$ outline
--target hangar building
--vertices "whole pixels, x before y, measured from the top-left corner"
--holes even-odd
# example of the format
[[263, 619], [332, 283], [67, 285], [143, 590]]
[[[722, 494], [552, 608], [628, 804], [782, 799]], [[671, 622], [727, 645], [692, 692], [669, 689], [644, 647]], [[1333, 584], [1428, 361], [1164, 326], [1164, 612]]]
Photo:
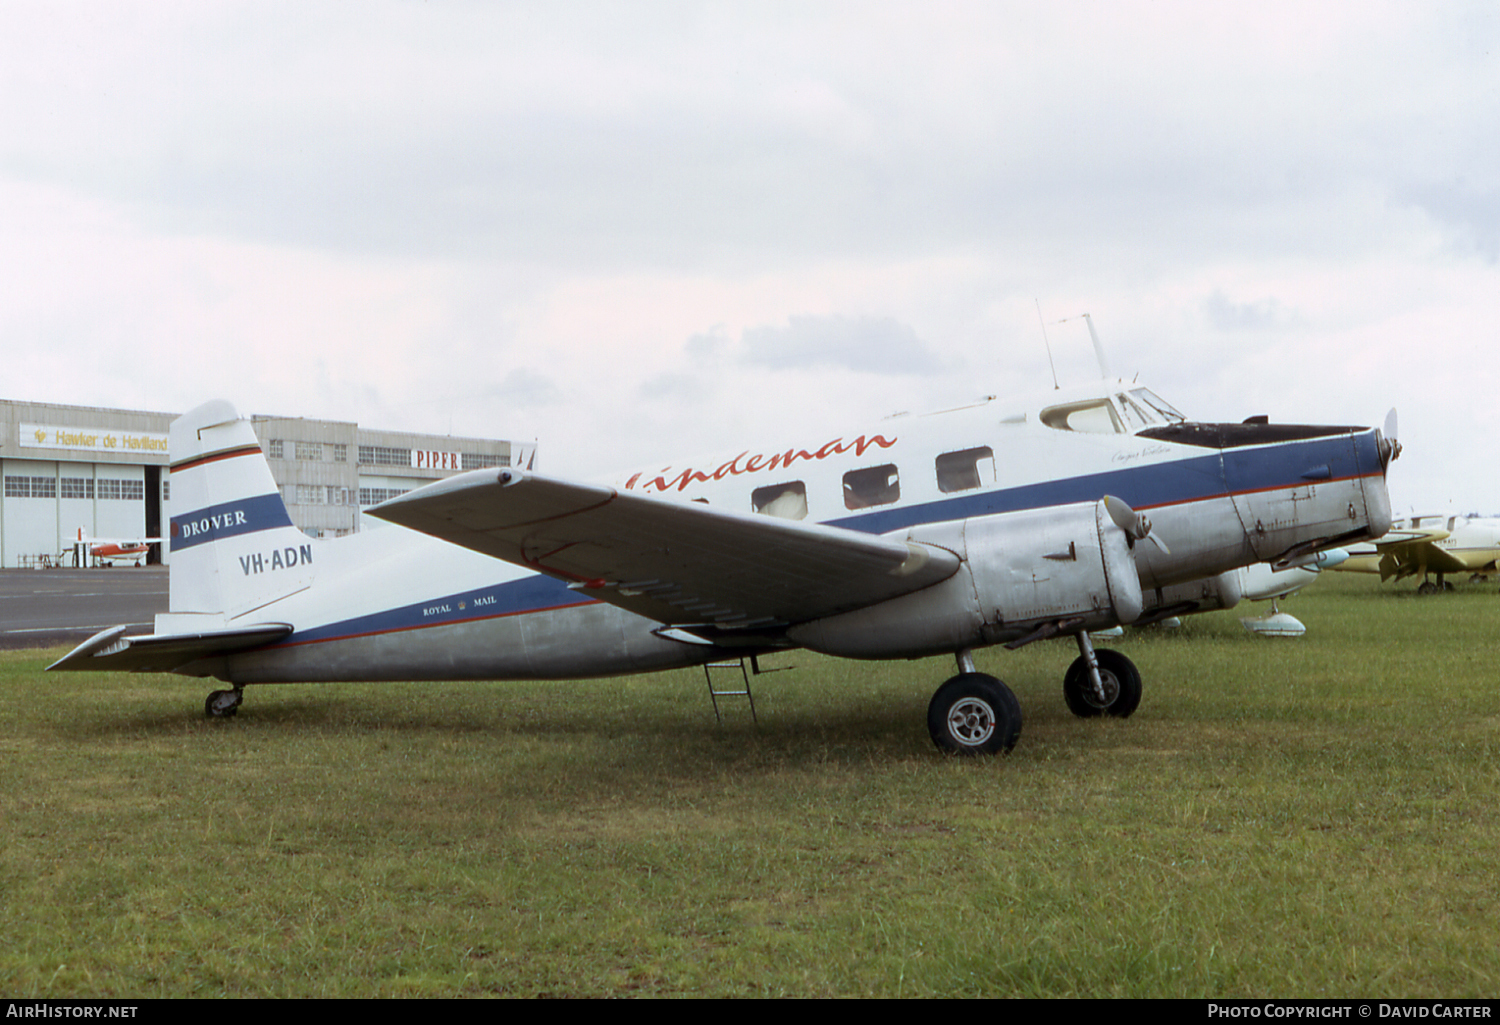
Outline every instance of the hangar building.
[[[177, 414], [61, 405], [0, 399], [0, 469], [4, 494], [0, 498], [0, 568], [43, 566], [69, 560], [80, 527], [87, 537], [128, 539], [165, 536], [171, 522], [168, 427]], [[339, 536], [381, 525], [381, 521], [363, 515], [363, 509], [424, 484], [465, 470], [532, 464], [536, 444], [368, 429], [352, 422], [253, 415], [252, 422], [294, 524], [312, 536]], [[170, 561], [168, 546], [153, 546], [149, 561]]]

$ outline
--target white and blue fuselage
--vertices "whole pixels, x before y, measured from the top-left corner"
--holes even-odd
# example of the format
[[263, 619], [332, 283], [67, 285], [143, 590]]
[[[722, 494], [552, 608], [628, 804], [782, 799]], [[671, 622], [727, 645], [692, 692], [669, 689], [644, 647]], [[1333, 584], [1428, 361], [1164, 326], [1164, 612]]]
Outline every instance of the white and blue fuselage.
[[964, 666], [973, 647], [1061, 634], [1079, 636], [1095, 686], [1099, 682], [1083, 631], [1229, 606], [1239, 599], [1233, 570], [1258, 562], [1294, 563], [1318, 550], [1382, 535], [1391, 520], [1385, 477], [1393, 446], [1373, 428], [1189, 423], [1145, 390], [1120, 385], [1017, 409], [990, 402], [937, 414], [888, 419], [866, 430], [635, 468], [605, 483], [571, 484], [515, 470], [476, 470], [406, 494], [370, 511], [412, 529], [386, 528], [339, 539], [310, 539], [294, 528], [250, 427], [227, 403], [208, 403], [179, 419], [172, 434], [171, 609], [144, 638], [107, 630], [54, 667], [137, 668], [218, 677], [238, 688], [254, 683], [423, 679], [556, 679], [617, 675], [697, 664], [724, 656], [800, 646], [854, 658], [901, 658], [949, 652]]

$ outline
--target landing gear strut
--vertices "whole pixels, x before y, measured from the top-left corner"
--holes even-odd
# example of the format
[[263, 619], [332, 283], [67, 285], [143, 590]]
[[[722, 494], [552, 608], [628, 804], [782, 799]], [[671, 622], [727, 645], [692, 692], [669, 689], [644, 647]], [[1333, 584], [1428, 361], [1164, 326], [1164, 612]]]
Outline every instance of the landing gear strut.
[[965, 650], [958, 653], [959, 674], [946, 681], [937, 691], [929, 705], [928, 718], [929, 732], [936, 746], [944, 752], [965, 755], [1006, 753], [1013, 748], [1020, 735], [1022, 720], [1019, 703], [1010, 688], [997, 678], [975, 671], [971, 653]]
[[231, 690], [217, 690], [209, 694], [205, 702], [205, 715], [211, 718], [226, 718], [234, 716], [243, 699], [243, 692], [239, 687]]
[[1064, 696], [1069, 709], [1077, 716], [1085, 718], [1107, 715], [1119, 718], [1127, 717], [1135, 711], [1141, 699], [1142, 683], [1140, 674], [1132, 661], [1119, 652], [1109, 649], [1094, 649], [1086, 631], [1077, 635], [1081, 654], [1068, 669], [1064, 678]]

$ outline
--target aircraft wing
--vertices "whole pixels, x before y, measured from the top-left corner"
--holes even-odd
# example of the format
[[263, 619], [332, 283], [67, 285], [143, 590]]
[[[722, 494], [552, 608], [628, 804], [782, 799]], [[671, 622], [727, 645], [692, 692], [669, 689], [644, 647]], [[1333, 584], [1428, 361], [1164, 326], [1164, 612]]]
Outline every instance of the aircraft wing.
[[1381, 577], [1383, 581], [1392, 577], [1400, 578], [1426, 571], [1437, 573], [1454, 573], [1466, 570], [1467, 566], [1436, 543], [1450, 536], [1449, 532], [1439, 528], [1418, 528], [1395, 528], [1374, 542]]
[[513, 470], [479, 470], [437, 482], [373, 507], [370, 514], [458, 545], [565, 580], [582, 593], [668, 625], [699, 627], [698, 633], [766, 630], [872, 604], [942, 581], [958, 570], [959, 558], [947, 549], [835, 527], [623, 492], [610, 487], [578, 484]]

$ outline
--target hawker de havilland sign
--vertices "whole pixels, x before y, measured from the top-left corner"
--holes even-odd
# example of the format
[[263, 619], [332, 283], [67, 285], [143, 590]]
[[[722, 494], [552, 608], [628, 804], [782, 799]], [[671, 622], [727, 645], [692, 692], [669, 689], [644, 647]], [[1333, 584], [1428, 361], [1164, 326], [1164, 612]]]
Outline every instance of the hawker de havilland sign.
[[1385, 473], [1398, 448], [1388, 431], [1359, 427], [1193, 423], [1143, 387], [1105, 382], [1017, 407], [992, 402], [781, 446], [746, 446], [708, 459], [647, 463], [606, 482], [579, 483], [511, 468], [476, 470], [424, 486], [369, 511], [408, 529], [311, 540], [293, 527], [249, 424], [222, 400], [200, 406], [172, 424], [171, 611], [157, 617], [153, 634], [127, 637], [125, 626], [103, 631], [50, 668], [171, 672], [226, 681], [205, 703], [209, 715], [233, 715], [247, 685], [277, 682], [469, 679], [567, 679], [654, 671], [798, 647], [855, 659], [896, 659], [949, 653], [960, 671], [938, 689], [929, 706], [928, 729], [939, 748], [964, 753], [1009, 751], [1021, 731], [1020, 707], [1006, 684], [974, 669], [973, 649], [1061, 636], [1075, 637], [1080, 654], [1063, 677], [1065, 701], [1079, 716], [1131, 715], [1141, 697], [1141, 674], [1123, 654], [1093, 647], [1088, 631], [1229, 607], [1241, 597], [1237, 569], [1263, 561], [1283, 568], [1311, 562], [1320, 551], [1383, 535], [1391, 520]]

